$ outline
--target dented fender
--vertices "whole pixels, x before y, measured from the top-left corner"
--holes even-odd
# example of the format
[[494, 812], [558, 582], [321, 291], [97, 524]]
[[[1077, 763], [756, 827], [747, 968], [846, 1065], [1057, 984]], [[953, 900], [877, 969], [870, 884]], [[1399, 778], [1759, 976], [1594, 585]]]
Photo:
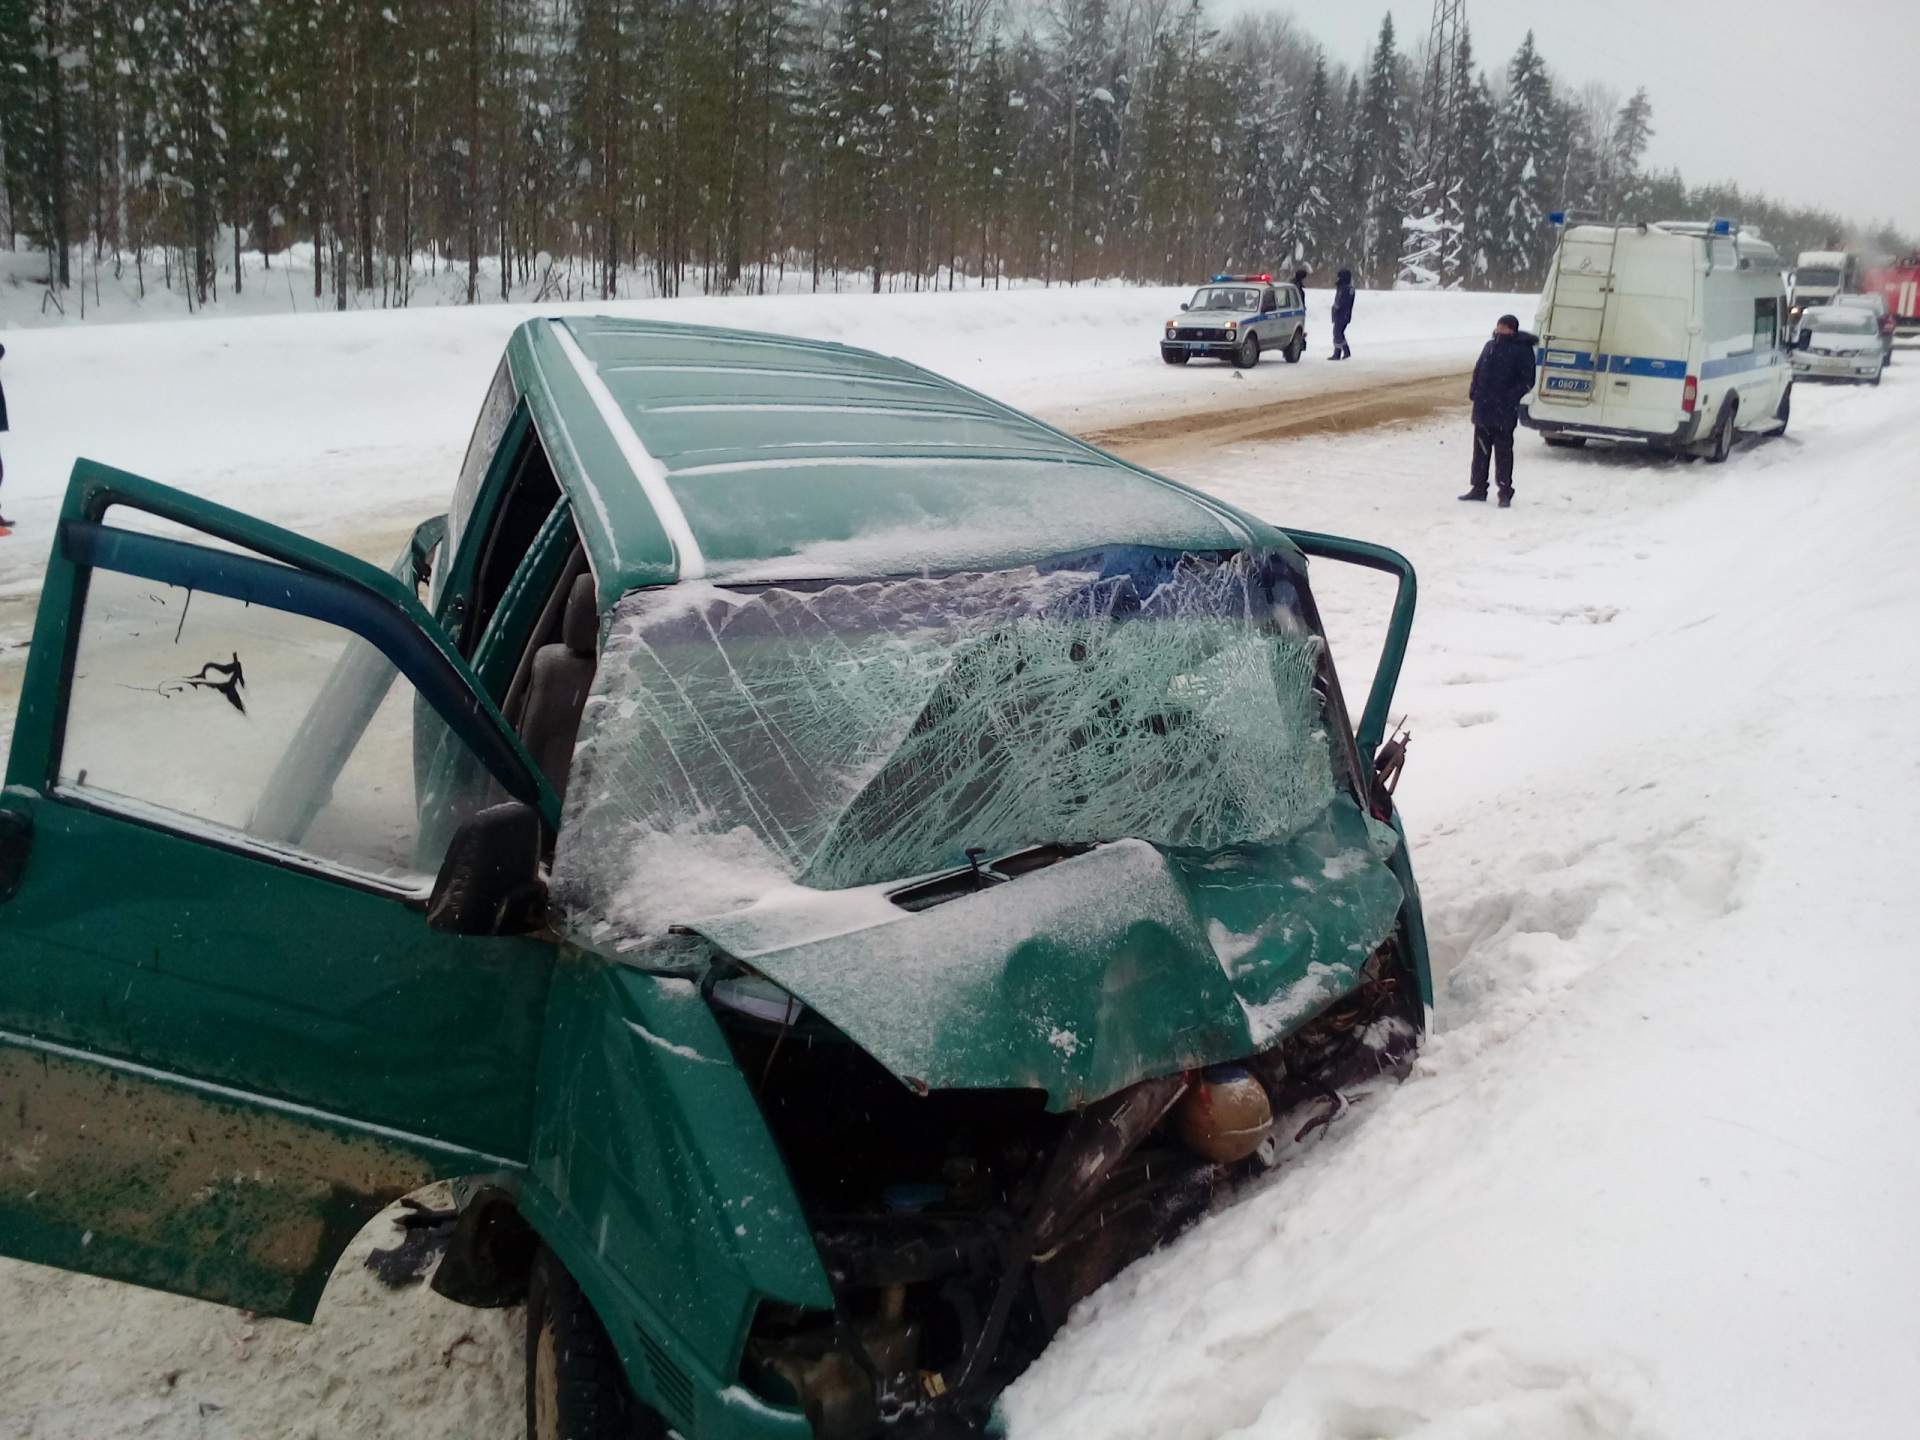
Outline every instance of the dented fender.
[[692, 980], [646, 973], [570, 948], [555, 971], [538, 1085], [532, 1157], [520, 1207], [580, 1284], [602, 1319], [639, 1394], [687, 1434], [807, 1434], [799, 1412], [725, 1402], [756, 1309], [762, 1299], [831, 1310], [834, 1300], [800, 1204], [756, 1103], [713, 1016]]

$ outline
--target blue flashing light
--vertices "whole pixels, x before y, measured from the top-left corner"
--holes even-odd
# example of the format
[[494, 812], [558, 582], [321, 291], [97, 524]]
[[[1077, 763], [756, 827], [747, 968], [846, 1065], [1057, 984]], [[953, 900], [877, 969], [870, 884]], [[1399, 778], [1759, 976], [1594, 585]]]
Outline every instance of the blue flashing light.
[[1712, 232], [1716, 235], [1731, 235], [1733, 227], [1731, 220], [1717, 218], [1712, 221]]
[[1566, 222], [1566, 217], [1564, 212], [1551, 212], [1548, 218], [1550, 225], [1556, 227], [1563, 226]]
[[1235, 277], [1222, 274], [1221, 273], [1210, 278], [1213, 283], [1232, 281]]

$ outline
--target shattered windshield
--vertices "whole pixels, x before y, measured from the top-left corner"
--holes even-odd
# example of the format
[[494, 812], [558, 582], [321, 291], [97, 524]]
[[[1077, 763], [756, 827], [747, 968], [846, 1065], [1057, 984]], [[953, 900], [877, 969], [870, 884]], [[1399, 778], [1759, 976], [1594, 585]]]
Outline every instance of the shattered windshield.
[[744, 591], [694, 583], [632, 593], [616, 607], [582, 728], [555, 867], [555, 894], [573, 924], [635, 940], [674, 923], [735, 910], [791, 885], [832, 891], [903, 879], [1034, 846], [1132, 839], [1204, 849], [1287, 839], [1313, 820], [1334, 796], [1330, 751], [1314, 681], [1321, 645], [1303, 617], [1295, 572], [1281, 555], [1243, 552], [1191, 554], [1128, 547], [1000, 572]]

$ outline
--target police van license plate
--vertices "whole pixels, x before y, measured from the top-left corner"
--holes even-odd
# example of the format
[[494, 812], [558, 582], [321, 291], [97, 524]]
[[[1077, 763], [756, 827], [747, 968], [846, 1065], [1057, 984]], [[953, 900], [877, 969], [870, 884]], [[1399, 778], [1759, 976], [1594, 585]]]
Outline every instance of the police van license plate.
[[1549, 391], [1565, 393], [1583, 394], [1590, 393], [1593, 384], [1589, 377], [1551, 375], [1546, 377], [1545, 388]]

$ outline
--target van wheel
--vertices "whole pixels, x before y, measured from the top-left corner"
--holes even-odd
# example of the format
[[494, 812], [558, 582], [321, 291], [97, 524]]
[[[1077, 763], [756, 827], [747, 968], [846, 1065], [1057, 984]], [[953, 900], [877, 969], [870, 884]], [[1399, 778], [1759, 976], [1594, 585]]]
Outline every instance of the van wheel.
[[1233, 362], [1236, 368], [1242, 369], [1251, 368], [1259, 363], [1261, 351], [1260, 341], [1257, 334], [1248, 331], [1234, 357]]
[[1783, 390], [1780, 401], [1776, 410], [1776, 418], [1780, 423], [1780, 429], [1775, 433], [1782, 436], [1786, 433], [1791, 411], [1791, 404], [1792, 382], [1790, 381]]
[[1282, 353], [1283, 359], [1290, 364], [1298, 363], [1303, 355], [1305, 347], [1304, 331], [1297, 330]]
[[668, 1432], [664, 1419], [634, 1397], [618, 1356], [601, 1323], [571, 1275], [547, 1247], [542, 1245], [532, 1267], [527, 1304], [526, 1345], [526, 1433], [529, 1440], [664, 1440]]
[[1734, 442], [1737, 402], [1730, 398], [1723, 406], [1713, 433], [1708, 443], [1709, 447], [1705, 457], [1709, 463], [1718, 464], [1724, 463], [1730, 454]]

